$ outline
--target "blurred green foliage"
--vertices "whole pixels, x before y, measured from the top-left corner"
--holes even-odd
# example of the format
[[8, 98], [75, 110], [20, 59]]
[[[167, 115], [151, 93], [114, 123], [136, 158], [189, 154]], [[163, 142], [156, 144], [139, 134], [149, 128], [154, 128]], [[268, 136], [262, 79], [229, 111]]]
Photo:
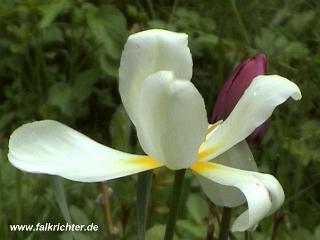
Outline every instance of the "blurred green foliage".
[[[276, 175], [286, 192], [286, 203], [275, 215], [264, 220], [253, 235], [253, 239], [320, 239], [319, 217], [320, 213], [320, 153], [318, 149], [320, 144], [320, 69], [320, 2], [316, 0], [251, 1], [247, 0], [210, 1], [128, 0], [115, 1], [85, 0], [1, 0], [0, 5], [0, 133], [2, 137], [0, 167], [0, 239], [70, 239], [70, 233], [10, 232], [8, 224], [29, 224], [48, 222], [53, 223], [64, 222], [47, 176], [40, 176], [20, 172], [9, 164], [6, 157], [8, 137], [15, 128], [26, 122], [43, 119], [57, 119], [103, 143], [128, 152], [138, 152], [139, 148], [134, 130], [121, 105], [117, 83], [117, 73], [122, 49], [128, 34], [151, 28], [161, 28], [188, 33], [194, 64], [193, 81], [205, 99], [209, 114], [219, 88], [237, 63], [257, 52], [264, 52], [269, 57], [269, 73], [278, 73], [296, 82], [302, 90], [303, 100], [298, 103], [289, 102], [278, 108], [269, 123], [268, 132], [261, 145], [253, 146], [254, 155], [261, 170]], [[176, 239], [206, 239], [208, 231], [218, 232], [217, 219], [222, 212], [208, 202], [193, 176], [187, 174], [182, 209], [177, 225]], [[79, 233], [78, 239], [106, 239], [102, 210], [99, 201], [100, 190], [97, 185], [63, 181], [73, 223], [93, 223], [99, 224], [99, 232]], [[108, 182], [113, 191], [110, 201], [113, 223], [118, 228], [118, 239], [136, 239], [135, 212], [135, 191], [136, 175]], [[173, 179], [172, 173], [162, 169], [156, 172], [152, 190], [147, 239], [153, 240], [162, 239], [168, 209], [167, 205]], [[236, 239], [243, 239], [243, 234], [235, 234]]]

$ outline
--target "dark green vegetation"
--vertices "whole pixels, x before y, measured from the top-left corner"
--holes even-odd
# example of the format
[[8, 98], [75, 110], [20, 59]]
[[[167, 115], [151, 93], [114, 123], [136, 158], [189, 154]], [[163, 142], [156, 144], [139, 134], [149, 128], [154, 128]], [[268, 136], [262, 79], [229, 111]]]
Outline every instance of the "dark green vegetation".
[[[24, 123], [44, 119], [55, 119], [73, 127], [100, 142], [121, 150], [131, 152], [139, 152], [134, 129], [121, 106], [117, 83], [117, 73], [121, 51], [127, 37], [131, 33], [150, 28], [161, 28], [188, 33], [194, 64], [193, 81], [203, 96], [210, 114], [218, 89], [236, 64], [259, 51], [265, 53], [269, 59], [269, 73], [277, 73], [288, 78], [298, 84], [304, 98], [298, 103], [290, 101], [278, 108], [273, 115], [263, 143], [252, 148], [261, 171], [274, 174], [280, 181], [286, 193], [286, 202], [276, 214], [264, 220], [252, 235], [253, 239], [320, 239], [320, 152], [318, 148], [320, 141], [320, 2], [316, 0], [306, 0], [256, 1], [248, 0], [208, 1], [174, 1], [130, 0], [114, 1], [56, 0], [52, 1], [32, 0], [1, 0], [0, 5], [0, 124], [1, 141], [0, 178], [0, 239], [70, 239], [70, 235], [63, 233], [9, 232], [9, 224], [34, 224], [39, 222], [62, 223], [64, 219], [57, 204], [49, 177], [29, 174], [18, 171], [9, 164], [6, 157], [8, 137], [15, 128]], [[217, 216], [221, 217], [221, 210], [209, 204], [193, 175], [187, 173], [183, 192], [181, 210], [177, 222], [176, 235], [178, 239], [205, 239], [210, 232], [218, 232]], [[93, 222], [100, 226], [99, 233], [79, 233], [78, 240], [106, 239], [106, 228], [103, 211], [99, 202], [101, 189], [106, 189], [104, 185], [78, 183], [65, 180], [64, 185], [73, 222], [86, 224]], [[136, 175], [111, 181], [106, 184], [114, 190], [109, 201], [113, 225], [118, 229], [117, 235], [119, 239], [137, 239], [135, 201]], [[174, 172], [161, 169], [155, 174], [150, 201], [150, 213], [147, 225], [147, 239], [156, 240], [162, 238], [167, 215]], [[236, 239], [244, 239], [244, 234], [235, 234]]]

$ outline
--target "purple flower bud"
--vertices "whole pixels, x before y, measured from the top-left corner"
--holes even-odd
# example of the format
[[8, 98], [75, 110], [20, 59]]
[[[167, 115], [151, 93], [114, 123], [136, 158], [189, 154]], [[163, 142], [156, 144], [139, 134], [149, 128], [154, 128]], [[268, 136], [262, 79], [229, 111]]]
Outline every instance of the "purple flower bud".
[[[218, 95], [212, 114], [211, 118], [211, 122], [215, 122], [219, 120], [225, 120], [229, 115], [245, 91], [252, 81], [256, 76], [265, 74], [268, 65], [266, 57], [264, 54], [258, 54], [253, 57], [246, 60], [239, 64], [229, 77], [223, 86]], [[259, 126], [249, 137], [248, 135], [247, 141], [251, 143], [256, 143], [260, 142], [265, 133], [266, 127], [266, 122]]]

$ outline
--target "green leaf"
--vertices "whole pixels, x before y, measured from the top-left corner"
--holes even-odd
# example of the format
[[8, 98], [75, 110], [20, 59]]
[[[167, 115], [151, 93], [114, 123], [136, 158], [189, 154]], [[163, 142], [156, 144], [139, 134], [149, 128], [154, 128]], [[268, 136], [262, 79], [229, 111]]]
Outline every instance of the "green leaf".
[[76, 75], [74, 83], [60, 82], [53, 84], [49, 90], [48, 103], [53, 106], [59, 108], [62, 113], [66, 116], [76, 118], [84, 115], [87, 111], [87, 106], [85, 102], [90, 96], [93, 92], [94, 88], [94, 84], [98, 81], [99, 77], [99, 71], [95, 69], [91, 69], [86, 71], [81, 72]]
[[[83, 233], [79, 232], [76, 233], [77, 237], [77, 240], [91, 240], [93, 239], [89, 236], [88, 236]], [[64, 232], [64, 233], [60, 235], [59, 239], [62, 240], [69, 240], [70, 238], [71, 236], [72, 238], [72, 233], [68, 232]]]
[[48, 44], [57, 43], [57, 42], [62, 43], [63, 41], [63, 34], [60, 28], [55, 25], [51, 25], [42, 30], [42, 40], [44, 44]]
[[70, 0], [54, 0], [39, 7], [39, 9], [43, 15], [43, 16], [40, 22], [39, 23], [39, 28], [45, 28], [49, 26], [54, 20], [57, 16], [57, 15], [71, 7], [71, 3]]
[[304, 228], [300, 228], [295, 230], [290, 234], [291, 236], [287, 239], [290, 240], [288, 239], [292, 240], [291, 239], [297, 240], [306, 239], [313, 240], [312, 234], [308, 229]]
[[314, 238], [316, 239], [320, 239], [320, 225], [319, 225], [315, 228], [314, 233]]
[[15, 113], [7, 113], [0, 117], [0, 131], [3, 131], [8, 124], [12, 121], [13, 121], [14, 117], [15, 117]]
[[309, 53], [309, 51], [303, 43], [299, 42], [292, 42], [288, 44], [284, 50], [284, 53], [291, 57], [291, 58], [296, 59], [300, 59], [306, 57]]
[[106, 54], [103, 52], [99, 52], [98, 55], [98, 59], [101, 70], [107, 75], [111, 77], [113, 80], [117, 79], [118, 75], [118, 64], [115, 64], [110, 61], [112, 59], [107, 58]]
[[73, 205], [71, 205], [70, 208], [70, 215], [72, 216], [72, 220], [73, 218], [75, 224], [82, 224], [86, 225], [89, 224], [89, 220], [88, 217], [84, 211]]
[[115, 7], [111, 5], [103, 5], [98, 8], [90, 4], [86, 4], [85, 7], [87, 10], [86, 18], [89, 29], [91, 32], [93, 37], [99, 45], [101, 43], [105, 50], [108, 55], [114, 58], [119, 59], [123, 45], [127, 35], [126, 30], [126, 20], [121, 11]]
[[191, 221], [187, 220], [181, 220], [177, 221], [177, 227], [179, 231], [185, 233], [185, 232], [189, 233], [184, 235], [189, 236], [187, 235], [191, 234], [196, 238], [201, 239], [205, 239], [207, 228], [208, 227], [204, 224], [195, 224]]
[[197, 223], [203, 223], [204, 218], [208, 215], [209, 211], [208, 203], [198, 194], [191, 194], [188, 199], [186, 204], [187, 208], [188, 211], [193, 220]]
[[123, 151], [127, 152], [131, 152], [130, 135], [131, 137], [131, 122], [122, 106], [119, 106], [113, 115], [111, 121], [109, 129], [111, 137], [112, 146], [117, 149]]
[[297, 13], [294, 14], [288, 23], [288, 26], [292, 28], [295, 32], [300, 32], [307, 29], [306, 27], [309, 25], [312, 20], [314, 20], [317, 15], [317, 13], [315, 10], [311, 10], [309, 11], [308, 11]]
[[304, 165], [308, 165], [310, 161], [319, 161], [320, 159], [320, 153], [318, 150], [320, 142], [320, 121], [314, 120], [308, 120], [310, 121], [306, 121], [301, 125], [300, 129], [299, 136], [302, 136], [298, 139], [293, 139], [290, 141], [289, 150], [298, 160], [298, 161]]
[[[165, 232], [166, 226], [161, 224], [157, 224], [153, 226], [146, 232], [146, 240], [163, 240], [163, 237]], [[174, 236], [173, 238], [174, 240], [178, 240], [177, 236]]]
[[63, 114], [67, 116], [73, 116], [73, 111], [72, 102], [73, 94], [72, 87], [65, 82], [58, 82], [51, 86], [49, 90], [49, 94], [48, 99], [49, 104], [58, 107]]

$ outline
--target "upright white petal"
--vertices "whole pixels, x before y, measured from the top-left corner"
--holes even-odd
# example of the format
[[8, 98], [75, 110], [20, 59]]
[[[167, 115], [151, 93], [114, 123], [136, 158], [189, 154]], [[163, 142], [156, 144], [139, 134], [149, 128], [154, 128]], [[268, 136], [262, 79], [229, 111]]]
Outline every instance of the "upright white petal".
[[16, 167], [24, 171], [35, 173], [41, 173], [61, 176], [68, 179], [83, 182], [94, 182], [107, 180], [129, 175], [161, 166], [156, 161], [146, 156], [135, 155], [122, 152], [109, 148], [96, 142], [91, 139], [67, 126], [55, 121], [49, 120], [44, 120], [23, 125], [12, 133], [9, 143], [9, 152], [8, 157], [10, 162]]
[[[214, 182], [207, 178], [200, 175], [197, 175], [201, 186], [204, 191], [210, 200], [217, 206], [234, 207], [238, 206], [246, 202], [245, 196], [243, 194], [239, 189], [235, 187], [222, 185]], [[211, 162], [222, 164], [231, 167], [244, 170], [254, 171], [258, 170], [252, 154], [248, 145], [246, 141], [242, 141], [224, 153], [213, 159]]]
[[177, 78], [173, 72], [164, 71], [160, 71], [148, 77], [144, 83], [140, 94], [139, 111], [139, 120], [136, 126], [139, 140], [145, 152], [171, 169], [176, 169], [187, 168], [196, 160], [200, 144], [204, 141], [208, 125], [204, 102], [202, 97], [193, 84], [189, 81], [184, 81]]
[[190, 167], [193, 171], [213, 181], [222, 185], [236, 187], [243, 193], [247, 201], [248, 209], [239, 216], [235, 221], [231, 229], [233, 231], [245, 231], [254, 228], [259, 221], [273, 212], [280, 207], [284, 200], [284, 193], [280, 184], [273, 176], [265, 174], [232, 168], [215, 163], [207, 162], [199, 162]]
[[151, 74], [164, 70], [169, 71], [173, 71], [177, 78], [190, 81], [192, 74], [192, 60], [189, 48], [188, 47], [188, 35], [181, 33], [177, 33], [164, 30], [155, 29], [141, 32], [134, 34], [129, 37], [122, 54], [119, 72], [119, 88], [121, 97], [126, 110], [135, 125], [137, 116], [135, 112], [141, 89], [144, 80]]
[[252, 133], [253, 131], [270, 117], [275, 107], [279, 105], [291, 97], [295, 100], [301, 99], [301, 94], [297, 85], [285, 78], [275, 75], [271, 75], [267, 76], [259, 76], [254, 79], [237, 104], [232, 112], [226, 120], [210, 134], [210, 136], [206, 142], [201, 146], [200, 153], [200, 157], [202, 161], [207, 161], [222, 153], [244, 139]]

